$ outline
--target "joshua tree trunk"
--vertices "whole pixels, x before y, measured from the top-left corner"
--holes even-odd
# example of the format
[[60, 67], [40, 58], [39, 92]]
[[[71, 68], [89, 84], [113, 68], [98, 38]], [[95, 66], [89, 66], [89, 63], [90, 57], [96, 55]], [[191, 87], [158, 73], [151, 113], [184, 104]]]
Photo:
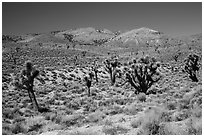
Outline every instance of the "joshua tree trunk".
[[95, 73], [96, 81], [98, 84], [98, 78], [96, 70]]
[[88, 87], [88, 96], [90, 96], [90, 87]]
[[[35, 96], [34, 91], [31, 86], [28, 91], [29, 93], [30, 98], [31, 98], [30, 94], [32, 94], [34, 101], [36, 107], [39, 112], [39, 106]], [[31, 100], [32, 102], [32, 99]]]

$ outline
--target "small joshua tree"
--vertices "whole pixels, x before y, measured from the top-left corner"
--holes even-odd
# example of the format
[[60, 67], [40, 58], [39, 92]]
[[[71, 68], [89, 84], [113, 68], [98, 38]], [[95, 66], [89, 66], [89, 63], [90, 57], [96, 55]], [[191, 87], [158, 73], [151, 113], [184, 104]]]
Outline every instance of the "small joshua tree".
[[181, 55], [180, 51], [179, 53], [173, 56], [174, 59], [177, 63], [179, 55]]
[[69, 49], [69, 44], [66, 44], [66, 48]]
[[87, 52], [86, 51], [82, 51], [82, 57], [85, 57]]
[[109, 59], [105, 60], [104, 65], [105, 63], [105, 70], [110, 74], [111, 84], [112, 85], [116, 84], [115, 83], [116, 75], [119, 70], [117, 69], [116, 69], [119, 65], [118, 59], [116, 58], [112, 59]]
[[147, 56], [139, 59], [138, 61], [134, 60], [134, 64], [130, 67], [132, 68], [126, 68], [126, 80], [124, 84], [121, 85], [123, 85], [128, 82], [129, 83], [136, 89], [136, 92], [134, 93], [143, 93], [148, 94], [148, 90], [155, 82], [159, 81], [161, 77], [160, 76], [158, 72], [157, 73], [157, 68], [160, 66], [158, 62], [156, 62], [155, 58], [151, 58], [148, 56]]
[[[39, 75], [39, 71], [34, 69], [32, 63], [29, 61], [28, 60], [25, 64], [25, 68], [21, 71], [21, 82], [18, 86], [19, 88], [24, 89], [28, 91], [28, 94], [30, 98], [30, 99], [32, 103], [34, 98], [34, 102], [36, 106], [38, 111], [40, 111], [40, 109], [35, 96], [33, 86], [34, 88], [34, 79]], [[31, 98], [33, 97], [33, 99]]]
[[85, 80], [87, 88], [88, 88], [88, 96], [90, 96], [90, 88], [92, 83], [92, 79], [94, 75], [92, 72], [91, 73], [90, 71], [88, 76], [85, 76], [84, 80]]
[[188, 73], [190, 78], [191, 78], [193, 82], [198, 82], [198, 80], [196, 76], [196, 73], [199, 69], [199, 63], [198, 65], [199, 56], [195, 54], [191, 54], [185, 59], [184, 64], [185, 62], [185, 68], [184, 68], [187, 73]]
[[20, 47], [14, 47], [16, 48], [11, 48], [10, 55], [9, 55], [11, 60], [12, 60], [15, 66], [16, 66], [18, 61], [20, 57], [19, 58], [20, 54]]

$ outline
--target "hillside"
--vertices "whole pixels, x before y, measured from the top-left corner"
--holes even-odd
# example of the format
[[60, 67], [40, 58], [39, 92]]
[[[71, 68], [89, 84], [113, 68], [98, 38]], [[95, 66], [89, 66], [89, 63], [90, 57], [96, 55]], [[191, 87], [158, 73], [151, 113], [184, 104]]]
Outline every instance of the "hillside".
[[[118, 35], [106, 29], [100, 30], [89, 27], [69, 30], [55, 31], [39, 34], [29, 34], [18, 36], [2, 36], [3, 41], [2, 48], [2, 135], [93, 135], [198, 135], [202, 135], [202, 34], [198, 34], [180, 37], [174, 36], [169, 36], [161, 32], [147, 28], [140, 28], [125, 32]], [[156, 81], [143, 93], [138, 91], [129, 83], [124, 83], [127, 79], [127, 72], [130, 73], [135, 64], [133, 64], [135, 58], [139, 64], [138, 59], [147, 55], [150, 57], [154, 57], [158, 62], [155, 73], [153, 68], [148, 70], [153, 74], [157, 74], [162, 77]], [[41, 109], [37, 110], [35, 105], [30, 99], [27, 91], [19, 86], [22, 80], [20, 74], [25, 67], [25, 62], [29, 59], [40, 73], [34, 79], [33, 88], [37, 101]], [[184, 70], [184, 61], [190, 53], [196, 53], [199, 57], [198, 63], [200, 68], [196, 73], [198, 81], [194, 83]], [[115, 83], [111, 85], [111, 77], [104, 64], [105, 59], [110, 59], [116, 56], [118, 57], [118, 65], [114, 71], [115, 75]], [[98, 83], [95, 76], [91, 79], [90, 94], [89, 97], [86, 77], [95, 72], [93, 68], [94, 61], [97, 61], [98, 67], [96, 64]], [[146, 69], [141, 69], [138, 74], [142, 73]]]

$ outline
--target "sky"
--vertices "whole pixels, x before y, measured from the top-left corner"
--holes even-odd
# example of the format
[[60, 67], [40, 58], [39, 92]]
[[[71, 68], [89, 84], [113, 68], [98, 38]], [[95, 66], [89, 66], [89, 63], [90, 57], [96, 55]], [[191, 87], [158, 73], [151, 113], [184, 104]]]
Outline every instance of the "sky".
[[79, 28], [92, 27], [97, 29], [101, 29], [105, 28], [114, 32], [119, 30], [124, 31], [145, 27], [162, 32], [169, 35], [189, 35], [193, 34], [202, 33], [202, 2], [144, 2], [145, 3], [139, 2], [94, 2], [75, 2], [77, 3], [69, 2], [52, 2], [47, 3], [37, 2], [2, 2], [2, 34], [11, 34], [18, 35], [30, 33], [40, 33], [59, 30], [63, 30]]

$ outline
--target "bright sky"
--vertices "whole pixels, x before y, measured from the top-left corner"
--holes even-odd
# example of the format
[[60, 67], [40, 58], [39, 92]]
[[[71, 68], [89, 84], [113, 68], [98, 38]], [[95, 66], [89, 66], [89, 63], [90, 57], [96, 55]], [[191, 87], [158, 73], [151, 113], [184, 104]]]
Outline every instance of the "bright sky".
[[3, 34], [19, 34], [34, 33], [47, 32], [57, 30], [62, 30], [78, 28], [89, 27], [93, 27], [99, 29], [105, 28], [114, 31], [121, 30], [123, 31], [145, 27], [160, 31], [170, 35], [189, 35], [203, 32], [202, 31], [202, 2], [196, 2], [192, 3], [188, 2], [181, 2], [183, 3], [173, 2], [170, 3], [166, 2], [162, 3], [158, 2], [146, 2], [144, 3], [140, 2], [126, 3], [128, 2], [107, 3], [103, 2], [103, 3], [98, 2], [94, 3], [87, 2], [85, 3], [81, 2], [75, 3], [68, 2], [62, 3], [63, 2], [47, 3], [36, 3], [21, 3], [23, 2], [14, 3], [10, 2], [8, 3], [2, 2], [2, 26]]

